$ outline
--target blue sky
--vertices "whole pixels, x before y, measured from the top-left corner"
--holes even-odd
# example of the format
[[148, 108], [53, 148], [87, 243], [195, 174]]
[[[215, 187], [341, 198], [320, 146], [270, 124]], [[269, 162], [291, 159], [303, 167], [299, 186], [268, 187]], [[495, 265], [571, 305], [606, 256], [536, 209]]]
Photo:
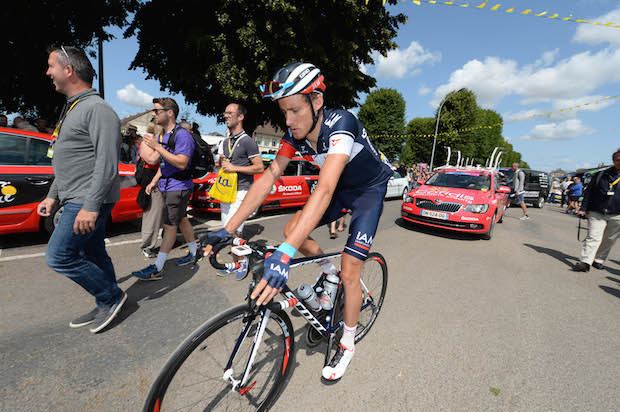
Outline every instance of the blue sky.
[[[403, 94], [407, 104], [407, 120], [417, 117], [431, 117], [438, 103], [447, 92], [464, 87], [470, 88], [477, 94], [480, 105], [497, 111], [504, 116], [504, 135], [533, 167], [548, 170], [560, 167], [568, 170], [596, 165], [601, 162], [609, 163], [611, 153], [620, 145], [620, 135], [617, 123], [620, 99], [589, 106], [582, 110], [529, 120], [518, 120], [537, 112], [545, 112], [597, 100], [603, 96], [620, 95], [620, 29], [607, 28], [502, 12], [511, 5], [520, 10], [530, 8], [535, 12], [547, 11], [577, 18], [620, 22], [620, 1], [602, 0], [502, 0], [490, 4], [502, 3], [501, 11], [424, 4], [418, 7], [407, 1], [390, 9], [408, 14], [409, 20], [399, 31], [396, 41], [399, 48], [385, 57], [377, 55], [374, 64], [363, 69], [377, 78], [378, 86], [395, 88]], [[105, 62], [106, 98], [122, 117], [138, 112], [151, 97], [163, 95], [156, 80], [145, 80], [144, 72], [126, 70], [137, 50], [136, 39], [123, 39], [120, 31], [115, 31], [117, 39], [105, 44]], [[203, 133], [213, 131], [224, 132], [225, 128], [214, 119], [196, 114], [193, 107], [184, 105], [193, 118], [200, 123]], [[472, 4], [480, 4], [483, 0], [473, 0]]]

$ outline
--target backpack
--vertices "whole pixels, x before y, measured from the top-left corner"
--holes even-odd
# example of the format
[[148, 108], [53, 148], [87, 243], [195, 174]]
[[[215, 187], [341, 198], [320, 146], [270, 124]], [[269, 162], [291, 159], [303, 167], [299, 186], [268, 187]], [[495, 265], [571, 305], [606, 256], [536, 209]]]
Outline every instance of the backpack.
[[[190, 133], [195, 143], [195, 148], [189, 166], [184, 170], [169, 176], [178, 180], [190, 180], [196, 178], [202, 177], [213, 170], [215, 164], [210, 146], [196, 133]], [[175, 145], [175, 136], [177, 131], [180, 126], [177, 126], [172, 133], [167, 144], [169, 151], [174, 151]]]

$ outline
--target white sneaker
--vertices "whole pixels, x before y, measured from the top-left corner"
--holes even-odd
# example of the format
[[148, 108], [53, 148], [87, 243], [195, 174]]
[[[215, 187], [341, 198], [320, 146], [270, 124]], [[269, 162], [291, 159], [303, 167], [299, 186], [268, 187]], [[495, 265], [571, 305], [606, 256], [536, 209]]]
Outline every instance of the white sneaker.
[[530, 219], [528, 215], [524, 215], [518, 219], [522, 220], [528, 220]]
[[355, 350], [350, 350], [340, 343], [336, 352], [328, 365], [323, 368], [322, 372], [322, 376], [325, 380], [332, 381], [336, 381], [342, 378], [345, 373], [347, 368], [353, 357]]

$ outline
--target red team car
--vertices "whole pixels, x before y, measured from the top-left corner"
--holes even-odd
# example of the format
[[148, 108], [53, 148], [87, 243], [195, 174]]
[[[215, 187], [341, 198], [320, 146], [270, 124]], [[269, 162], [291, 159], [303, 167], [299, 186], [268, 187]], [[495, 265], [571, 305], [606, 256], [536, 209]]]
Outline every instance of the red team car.
[[[271, 193], [267, 197], [257, 212], [261, 210], [269, 210], [299, 207], [304, 206], [315, 187], [318, 181], [319, 168], [313, 164], [300, 157], [295, 157], [289, 163], [283, 174], [272, 188]], [[215, 181], [217, 174], [213, 173], [199, 179], [194, 179], [195, 186], [195, 190], [192, 196], [191, 205], [193, 209], [203, 212], [220, 212], [220, 204], [218, 200], [209, 198], [208, 192]], [[266, 169], [274, 158], [274, 155], [263, 155], [263, 160]], [[254, 179], [260, 179], [262, 174], [254, 175]]]
[[432, 176], [418, 187], [410, 191], [402, 204], [401, 211], [402, 218], [407, 221], [426, 226], [470, 233], [481, 234], [484, 239], [491, 239], [496, 222], [501, 223], [507, 205], [510, 188], [506, 186], [501, 186], [499, 177], [496, 169], [473, 167], [447, 167], [436, 170]]
[[[9, 128], [0, 128], [0, 235], [27, 232], [37, 232], [43, 228], [51, 233], [63, 209], [58, 209], [48, 218], [41, 218], [36, 211], [37, 204], [44, 199], [47, 194], [54, 177], [51, 159], [47, 157], [47, 150], [52, 139], [51, 135]], [[136, 198], [139, 190], [134, 177], [135, 165], [120, 163], [119, 168], [119, 173], [121, 180], [121, 198], [112, 211], [111, 217], [113, 222], [118, 222], [139, 219], [142, 215], [142, 211], [136, 202]]]

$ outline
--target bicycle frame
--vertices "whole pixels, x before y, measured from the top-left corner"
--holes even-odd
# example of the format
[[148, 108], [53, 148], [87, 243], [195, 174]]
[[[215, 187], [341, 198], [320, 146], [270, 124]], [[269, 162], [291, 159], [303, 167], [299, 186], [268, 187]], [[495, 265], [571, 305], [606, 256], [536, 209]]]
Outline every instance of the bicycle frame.
[[[329, 362], [329, 354], [336, 332], [343, 326], [343, 319], [335, 323], [337, 313], [340, 309], [340, 304], [343, 293], [342, 282], [339, 282], [336, 298], [332, 308], [329, 312], [323, 312], [319, 318], [302, 302], [286, 284], [280, 293], [287, 299], [279, 302], [273, 302], [268, 305], [253, 310], [237, 339], [224, 371], [223, 379], [232, 383], [232, 391], [239, 391], [242, 395], [251, 389], [255, 383], [247, 385], [257, 352], [272, 311], [281, 311], [293, 306], [315, 330], [324, 338], [328, 339], [328, 344], [325, 356], [324, 366]], [[251, 326], [256, 316], [262, 316], [257, 331], [254, 337], [249, 358], [246, 364], [241, 380], [234, 379], [232, 365], [243, 340], [247, 338]], [[342, 252], [336, 252], [310, 257], [303, 257], [291, 260], [290, 269], [326, 259], [334, 259], [341, 256]], [[370, 299], [362, 304], [361, 311], [372, 304], [372, 297], [362, 280], [362, 288]], [[252, 306], [249, 296], [258, 281], [255, 273], [246, 298]], [[285, 337], [286, 346], [285, 361], [288, 361], [289, 340], [293, 331], [289, 331], [289, 335]], [[264, 253], [254, 250], [254, 260], [262, 261]], [[324, 279], [324, 274], [317, 280], [321, 283]], [[286, 325], [281, 325], [286, 335]], [[286, 368], [286, 363], [283, 367], [283, 373]]]

